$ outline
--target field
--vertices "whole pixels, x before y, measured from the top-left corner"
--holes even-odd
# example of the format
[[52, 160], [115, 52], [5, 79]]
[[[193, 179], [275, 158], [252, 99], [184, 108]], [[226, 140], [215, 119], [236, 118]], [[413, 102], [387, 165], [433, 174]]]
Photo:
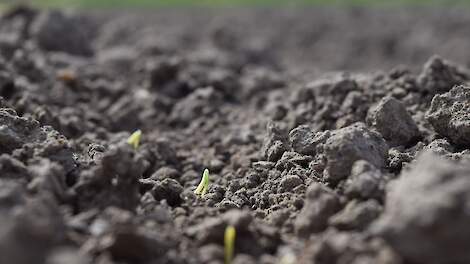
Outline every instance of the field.
[[[5, 8], [0, 22], [0, 264], [310, 264], [470, 264], [470, 50], [470, 7], [451, 5], [449, 1], [402, 1], [388, 4], [383, 1], [299, 1], [294, 5], [279, 1], [143, 1], [35, 1], [35, 7]], [[64, 10], [74, 6], [84, 9]]]

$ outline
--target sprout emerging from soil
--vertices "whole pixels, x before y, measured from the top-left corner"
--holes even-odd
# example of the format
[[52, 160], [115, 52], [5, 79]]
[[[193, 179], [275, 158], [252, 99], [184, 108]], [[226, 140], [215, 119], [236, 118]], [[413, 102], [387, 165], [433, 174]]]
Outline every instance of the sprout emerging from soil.
[[285, 249], [281, 256], [279, 263], [280, 264], [294, 264], [298, 262], [296, 257], [293, 251], [289, 249], [286, 250]]
[[224, 250], [225, 264], [231, 264], [234, 254], [234, 250], [236, 234], [236, 229], [232, 226], [227, 226], [225, 230], [224, 239]]
[[201, 181], [196, 189], [194, 193], [197, 195], [201, 195], [201, 197], [205, 195], [207, 193], [209, 185], [209, 170], [207, 169], [205, 169], [203, 173], [203, 175]]
[[76, 75], [72, 70], [66, 69], [64, 69], [57, 72], [57, 78], [62, 81], [65, 82], [70, 83], [76, 80]]
[[137, 130], [128, 138], [127, 143], [133, 147], [135, 149], [137, 149], [139, 147], [140, 141], [142, 134], [141, 130]]

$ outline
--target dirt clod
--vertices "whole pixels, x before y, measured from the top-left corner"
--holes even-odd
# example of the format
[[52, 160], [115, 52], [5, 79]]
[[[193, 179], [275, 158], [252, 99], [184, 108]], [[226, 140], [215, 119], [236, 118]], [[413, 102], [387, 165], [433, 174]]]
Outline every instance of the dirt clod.
[[426, 62], [420, 75], [418, 76], [417, 81], [420, 87], [424, 90], [432, 94], [440, 93], [449, 91], [453, 86], [463, 84], [470, 79], [470, 73], [468, 70], [461, 67], [443, 59], [437, 56], [433, 56]]
[[307, 237], [311, 234], [323, 231], [327, 227], [328, 219], [340, 209], [340, 202], [338, 197], [330, 190], [320, 184], [314, 184], [309, 186], [306, 193], [307, 199], [305, 204], [298, 216], [295, 222], [295, 228], [298, 235], [303, 237]]
[[373, 128], [377, 130], [388, 142], [390, 146], [408, 145], [419, 139], [420, 135], [419, 129], [411, 117], [402, 103], [398, 100], [392, 97], [386, 97], [380, 101], [378, 105], [369, 112], [368, 118]]
[[466, 86], [456, 86], [446, 93], [441, 95], [434, 96], [431, 106], [426, 115], [426, 117], [432, 125], [435, 130], [441, 135], [448, 137], [449, 139], [457, 144], [466, 145], [466, 146], [470, 145], [470, 87]]
[[365, 160], [378, 168], [384, 167], [388, 150], [388, 146], [384, 139], [377, 133], [369, 130], [363, 123], [359, 123], [332, 132], [331, 137], [324, 143], [324, 150], [327, 161], [324, 176], [327, 181], [336, 182], [347, 178], [355, 161], [360, 160]]
[[382, 200], [384, 196], [385, 192], [386, 185], [388, 181], [388, 177], [381, 172], [381, 171], [371, 164], [363, 160], [355, 162], [351, 170], [351, 175], [345, 183], [345, 194], [351, 198], [368, 199], [372, 198], [375, 199]]
[[[401, 254], [417, 262], [438, 263], [465, 263], [470, 257], [466, 249], [470, 230], [466, 226], [469, 218], [468, 211], [461, 209], [467, 207], [469, 192], [469, 176], [470, 171], [468, 167], [459, 166], [428, 153], [419, 157], [411, 170], [404, 173], [393, 185], [388, 195], [384, 213], [375, 225], [375, 229]], [[439, 232], [430, 232], [430, 230], [439, 230]], [[447, 247], [449, 243], [453, 247]]]

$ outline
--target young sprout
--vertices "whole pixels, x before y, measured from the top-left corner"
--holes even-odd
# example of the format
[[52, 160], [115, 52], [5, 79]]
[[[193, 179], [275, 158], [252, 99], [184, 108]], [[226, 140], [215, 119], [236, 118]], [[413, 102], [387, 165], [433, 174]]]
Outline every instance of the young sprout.
[[57, 79], [58, 79], [64, 82], [69, 83], [74, 82], [77, 78], [76, 74], [73, 70], [67, 69], [62, 69], [57, 72]]
[[280, 253], [281, 253], [281, 257], [279, 263], [280, 264], [293, 264], [298, 263], [297, 257], [296, 257], [294, 252], [289, 248], [281, 248]]
[[138, 130], [131, 134], [132, 135], [128, 138], [127, 143], [130, 145], [135, 149], [137, 149], [139, 146], [140, 141], [142, 134], [141, 130]]
[[224, 239], [224, 250], [225, 264], [231, 264], [232, 260], [233, 260], [235, 243], [236, 233], [236, 229], [232, 226], [227, 226], [225, 230]]
[[196, 189], [194, 193], [197, 195], [201, 195], [201, 197], [205, 195], [207, 193], [209, 185], [209, 170], [207, 169], [205, 169], [203, 173], [203, 175], [201, 181]]

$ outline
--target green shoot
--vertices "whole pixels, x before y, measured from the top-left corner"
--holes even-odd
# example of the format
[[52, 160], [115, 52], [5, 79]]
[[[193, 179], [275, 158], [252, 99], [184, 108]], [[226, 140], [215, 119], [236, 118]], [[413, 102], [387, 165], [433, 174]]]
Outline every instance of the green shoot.
[[205, 195], [207, 193], [209, 185], [209, 170], [207, 169], [205, 169], [203, 173], [203, 175], [201, 181], [196, 189], [194, 193], [197, 195], [201, 195], [201, 197]]
[[132, 135], [128, 138], [127, 143], [130, 145], [135, 149], [137, 149], [139, 147], [140, 141], [142, 134], [141, 130], [138, 130], [131, 134]]
[[236, 229], [232, 226], [227, 226], [225, 230], [224, 239], [224, 250], [225, 264], [231, 264], [232, 261], [234, 256], [234, 252], [236, 233]]

